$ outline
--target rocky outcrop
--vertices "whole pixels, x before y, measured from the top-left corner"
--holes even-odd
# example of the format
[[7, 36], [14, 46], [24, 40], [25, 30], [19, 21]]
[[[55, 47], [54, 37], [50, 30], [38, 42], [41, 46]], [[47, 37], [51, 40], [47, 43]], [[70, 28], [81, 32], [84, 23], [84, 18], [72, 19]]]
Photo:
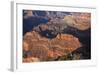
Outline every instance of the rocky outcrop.
[[91, 14], [89, 13], [72, 13], [72, 15], [70, 16], [65, 16], [64, 19], [63, 19], [66, 24], [71, 27], [77, 28], [79, 30], [86, 30], [90, 28], [91, 26]]
[[23, 62], [26, 63], [33, 62], [37, 62], [41, 61], [37, 58], [33, 57], [26, 57], [28, 58], [23, 58]]
[[48, 23], [39, 25], [38, 26], [33, 28], [34, 31], [38, 32], [42, 35], [48, 38], [54, 38], [56, 36], [58, 35], [56, 34], [63, 33], [63, 30], [68, 28], [67, 27], [67, 26], [65, 22], [61, 19], [56, 18], [54, 19], [49, 21]]
[[78, 48], [81, 47], [81, 43], [79, 42], [78, 38], [74, 37], [73, 35], [65, 34], [58, 34], [55, 38], [51, 39], [41, 36], [38, 32], [33, 31], [31, 32], [27, 32], [24, 37], [23, 40], [23, 48], [24, 54], [22, 54], [27, 56], [24, 56], [23, 62], [25, 62], [29, 61], [29, 60], [34, 62], [35, 61], [45, 61], [50, 59], [48, 58], [53, 59], [54, 59], [58, 57], [72, 52]]

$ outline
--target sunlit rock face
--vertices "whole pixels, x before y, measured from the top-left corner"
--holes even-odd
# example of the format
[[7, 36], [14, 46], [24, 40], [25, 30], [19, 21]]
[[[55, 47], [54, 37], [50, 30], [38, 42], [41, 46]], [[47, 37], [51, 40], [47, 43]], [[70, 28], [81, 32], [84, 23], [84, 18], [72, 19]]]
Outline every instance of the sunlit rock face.
[[23, 62], [26, 63], [37, 62], [41, 61], [37, 58], [33, 57], [26, 57], [28, 58], [23, 58]]
[[90, 28], [91, 26], [91, 14], [89, 13], [70, 13], [73, 15], [69, 16], [65, 16], [63, 20], [64, 20], [67, 25], [78, 29], [79, 30], [86, 30]]
[[74, 37], [73, 35], [65, 34], [58, 34], [55, 38], [51, 39], [41, 36], [38, 32], [33, 31], [31, 32], [27, 32], [23, 39], [23, 47], [24, 55], [26, 55], [24, 59], [23, 58], [23, 62], [31, 61], [35, 62], [33, 61], [45, 61], [49, 59], [50, 58], [58, 58], [56, 57], [61, 56], [72, 52], [78, 48], [81, 47], [81, 43], [79, 42], [78, 38]]

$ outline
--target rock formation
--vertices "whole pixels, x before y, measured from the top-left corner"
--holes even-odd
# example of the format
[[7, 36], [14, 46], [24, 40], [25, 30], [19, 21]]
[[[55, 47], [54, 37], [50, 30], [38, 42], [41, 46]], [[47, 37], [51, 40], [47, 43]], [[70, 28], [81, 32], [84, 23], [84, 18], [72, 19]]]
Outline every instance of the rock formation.
[[41, 36], [38, 32], [33, 31], [31, 32], [27, 32], [23, 39], [23, 50], [27, 56], [23, 59], [23, 63], [24, 62], [30, 61], [29, 60], [34, 62], [35, 61], [45, 61], [49, 59], [47, 58], [56, 58], [58, 57], [72, 52], [78, 48], [81, 47], [81, 43], [79, 42], [78, 38], [74, 37], [73, 35], [65, 34], [58, 34], [55, 38], [51, 39]]
[[[79, 59], [81, 53], [82, 56], [84, 56], [84, 59], [90, 59], [91, 47], [90, 48], [91, 42], [90, 44], [91, 36], [91, 14], [89, 13], [75, 12], [71, 12], [47, 11], [39, 11], [35, 10], [35, 11], [30, 10], [26, 10], [25, 12], [24, 10], [23, 27], [23, 35], [23, 62], [27, 62], [42, 61], [52, 61], [59, 60], [59, 58], [65, 60], [67, 55], [73, 56], [69, 53], [74, 53], [75, 58], [74, 59], [76, 58]], [[78, 55], [78, 58], [77, 57]], [[83, 60], [83, 57], [82, 58]]]
[[70, 16], [65, 16], [63, 20], [65, 21], [67, 25], [78, 29], [79, 30], [86, 30], [90, 28], [91, 26], [91, 14], [89, 13], [72, 13], [72, 15]]

